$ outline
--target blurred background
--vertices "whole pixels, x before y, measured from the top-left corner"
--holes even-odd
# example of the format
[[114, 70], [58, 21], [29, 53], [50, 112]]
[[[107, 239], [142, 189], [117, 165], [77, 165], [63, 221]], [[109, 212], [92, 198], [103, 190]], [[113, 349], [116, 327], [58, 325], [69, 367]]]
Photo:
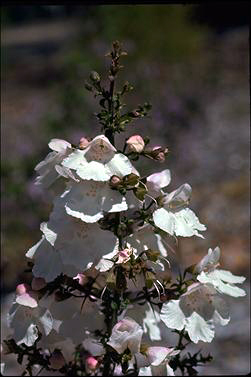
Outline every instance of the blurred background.
[[39, 224], [48, 219], [50, 207], [39, 187], [34, 186], [34, 166], [49, 153], [48, 143], [51, 138], [63, 138], [76, 145], [82, 136], [93, 137], [100, 133], [100, 128], [93, 113], [98, 110], [98, 103], [84, 87], [84, 82], [89, 76], [90, 70], [97, 70], [106, 81], [109, 59], [103, 56], [109, 51], [113, 40], [120, 40], [128, 54], [123, 60], [124, 68], [119, 75], [118, 86], [128, 80], [136, 89], [127, 96], [128, 109], [132, 109], [146, 101], [152, 104], [151, 118], [136, 121], [122, 137], [116, 137], [119, 147], [126, 136], [137, 133], [151, 138], [151, 145], [158, 144], [169, 147], [170, 152], [164, 165], [147, 159], [135, 163], [136, 167], [141, 169], [143, 175], [169, 168], [172, 176], [169, 192], [187, 181], [193, 188], [191, 207], [208, 227], [205, 240], [187, 238], [179, 240], [177, 258], [183, 266], [197, 263], [210, 247], [220, 246], [222, 251], [221, 266], [237, 274], [248, 276], [244, 285], [248, 295], [244, 298], [229, 300], [232, 322], [226, 327], [219, 330], [218, 335], [212, 344], [202, 346], [214, 355], [214, 362], [200, 369], [200, 375], [246, 374], [250, 371], [249, 342], [250, 327], [249, 274], [249, 142], [250, 138], [249, 57], [248, 3], [240, 2], [227, 5], [116, 5], [80, 6], [66, 5], [2, 6], [1, 103], [1, 214], [2, 218], [1, 237], [2, 260], [1, 269], [3, 279], [1, 285], [3, 322], [2, 335], [6, 335], [5, 316], [16, 284], [26, 281], [24, 253], [40, 238]]

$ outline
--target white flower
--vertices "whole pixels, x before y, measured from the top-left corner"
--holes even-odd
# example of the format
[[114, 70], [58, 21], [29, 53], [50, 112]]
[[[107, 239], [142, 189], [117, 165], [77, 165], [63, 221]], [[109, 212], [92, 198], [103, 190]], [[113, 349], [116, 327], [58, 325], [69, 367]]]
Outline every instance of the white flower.
[[[174, 376], [173, 370], [168, 364], [171, 357], [176, 355], [181, 351], [177, 350], [177, 351], [172, 348], [155, 346], [151, 347], [147, 347], [144, 358], [135, 356], [138, 362], [139, 372], [138, 376]], [[147, 365], [141, 367], [139, 365]]]
[[16, 297], [15, 302], [21, 305], [27, 306], [33, 308], [38, 306], [37, 296], [36, 292], [32, 291], [31, 287], [26, 284], [19, 284], [16, 288]]
[[198, 281], [205, 284], [208, 283], [213, 285], [218, 292], [234, 297], [238, 297], [245, 296], [246, 292], [242, 289], [233, 284], [243, 283], [246, 278], [242, 276], [238, 276], [234, 275], [229, 271], [220, 269], [217, 269], [218, 263], [220, 256], [220, 250], [218, 246], [213, 250], [209, 248], [208, 253], [196, 267], [196, 270], [201, 273], [197, 277]]
[[63, 264], [59, 252], [57, 252], [47, 240], [44, 236], [33, 246], [29, 249], [25, 255], [29, 258], [33, 259], [34, 257], [35, 262], [32, 271], [34, 277], [40, 278], [44, 278], [46, 282], [52, 281], [59, 275], [63, 272]]
[[129, 244], [136, 249], [141, 251], [149, 249], [157, 251], [161, 251], [160, 252], [163, 257], [167, 257], [167, 251], [168, 245], [166, 244], [166, 240], [158, 234], [154, 232], [154, 228], [150, 225], [144, 225], [136, 230], [136, 231], [127, 238], [128, 244]]
[[147, 177], [146, 185], [148, 190], [148, 193], [150, 196], [157, 197], [161, 194], [165, 194], [164, 193], [161, 189], [169, 185], [169, 184], [171, 180], [171, 174], [169, 169], [166, 169], [160, 172], [156, 173], [155, 173]]
[[143, 329], [144, 333], [148, 335], [151, 341], [157, 341], [161, 340], [161, 332], [159, 327], [160, 321], [161, 323], [159, 312], [153, 309], [149, 303], [148, 302], [144, 305], [131, 305], [127, 307], [126, 314], [128, 315], [141, 325]]
[[162, 208], [159, 208], [153, 212], [153, 220], [156, 226], [163, 230], [171, 235], [173, 235], [185, 237], [189, 237], [195, 235], [199, 237], [204, 238], [198, 231], [202, 231], [206, 230], [205, 225], [201, 224], [198, 218], [191, 209], [187, 208], [188, 202], [190, 198], [192, 189], [189, 184], [184, 184], [169, 194], [166, 194], [161, 198]]
[[210, 248], [208, 250], [208, 254], [197, 264], [195, 268], [195, 272], [199, 273], [203, 271], [208, 271], [213, 269], [213, 270], [219, 265], [220, 253], [220, 248], [218, 247], [217, 246], [214, 250]]
[[17, 344], [25, 343], [28, 346], [32, 346], [38, 337], [38, 330], [43, 334], [41, 335], [47, 336], [51, 331], [53, 327], [53, 319], [49, 310], [39, 307], [30, 307], [15, 303], [14, 303], [8, 315], [8, 325], [14, 330], [13, 337]]
[[54, 202], [54, 207], [49, 219], [48, 223], [41, 223], [41, 230], [43, 234], [42, 239], [27, 252], [26, 256], [35, 260], [33, 271], [34, 276], [38, 278], [44, 278], [46, 282], [53, 281], [60, 273], [65, 273], [69, 276], [75, 276], [80, 273], [88, 267], [91, 262], [100, 270], [104, 271], [112, 266], [114, 262], [108, 261], [102, 258], [110, 258], [118, 252], [118, 242], [117, 238], [112, 232], [101, 229], [97, 223], [89, 224], [66, 214], [63, 206], [64, 202], [62, 198], [57, 198]]
[[160, 315], [161, 320], [170, 328], [180, 330], [184, 329], [187, 331], [190, 338], [196, 344], [198, 341], [211, 342], [214, 336], [214, 325], [217, 323], [224, 326], [229, 322], [230, 318], [224, 301], [217, 293], [213, 286], [199, 283], [195, 283], [190, 286], [185, 294], [181, 295], [179, 300], [172, 300], [163, 304]]
[[120, 153], [116, 153], [116, 149], [104, 135], [100, 135], [95, 137], [84, 150], [76, 150], [63, 160], [62, 165], [67, 168], [75, 170], [78, 176], [84, 180], [107, 181], [114, 175], [122, 177], [131, 173], [133, 169], [131, 162], [126, 156]]
[[71, 144], [64, 140], [58, 139], [52, 139], [48, 144], [50, 148], [54, 152], [50, 152], [43, 161], [36, 165], [35, 169], [39, 175], [36, 179], [35, 184], [42, 184], [46, 189], [60, 176], [68, 178], [76, 179], [70, 170], [71, 169], [63, 168], [60, 164], [64, 158], [72, 152], [72, 148]]
[[127, 348], [134, 354], [140, 351], [141, 340], [143, 333], [143, 329], [134, 320], [129, 317], [125, 317], [125, 318], [116, 323], [112, 330], [112, 333], [107, 344], [114, 348], [119, 354], [123, 353]]
[[106, 230], [102, 230], [97, 223], [92, 224], [86, 223], [76, 218], [67, 215], [64, 210], [64, 199], [60, 198], [57, 198], [54, 203], [54, 207], [49, 219], [48, 223], [41, 223], [41, 229], [48, 242], [53, 246], [55, 250], [59, 252], [63, 264], [67, 265], [71, 265], [80, 272], [86, 269], [88, 264], [91, 262], [97, 264], [101, 258], [111, 258], [118, 250], [118, 238], [111, 232]]
[[88, 337], [90, 332], [97, 330], [103, 330], [105, 326], [104, 319], [104, 315], [100, 312], [98, 302], [92, 302], [87, 298], [84, 303], [80, 298], [71, 297], [62, 301], [57, 301], [56, 295], [51, 295], [40, 300], [40, 306], [48, 309], [50, 312], [53, 319], [53, 328], [58, 336], [63, 340], [70, 339], [75, 345], [79, 344]]
[[67, 214], [82, 220], [83, 222], [90, 223], [94, 223], [103, 218], [105, 212], [119, 212], [124, 211], [128, 208], [125, 197], [122, 196], [119, 191], [111, 189], [107, 183], [103, 182], [96, 182], [91, 180], [89, 181], [82, 181], [79, 183], [71, 185], [73, 186], [64, 192], [61, 197], [64, 198], [65, 204], [65, 209]]

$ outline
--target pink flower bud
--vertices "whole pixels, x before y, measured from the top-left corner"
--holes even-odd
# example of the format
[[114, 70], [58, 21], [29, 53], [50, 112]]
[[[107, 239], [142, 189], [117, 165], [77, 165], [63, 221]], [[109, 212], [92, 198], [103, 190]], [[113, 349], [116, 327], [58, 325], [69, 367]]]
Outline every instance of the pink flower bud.
[[36, 291], [39, 290], [40, 290], [46, 286], [47, 284], [43, 278], [35, 278], [37, 277], [33, 278], [31, 285], [32, 289]]
[[78, 284], [82, 286], [84, 286], [88, 281], [88, 279], [86, 275], [82, 274], [77, 274], [76, 278], [75, 276], [74, 279], [78, 280]]
[[148, 157], [149, 157], [160, 162], [164, 162], [165, 161], [165, 157], [168, 152], [168, 148], [164, 148], [160, 146], [156, 146], [154, 147], [148, 151], [147, 152]]
[[114, 175], [113, 175], [110, 180], [110, 185], [112, 188], [116, 188], [121, 182], [121, 180], [118, 176]]
[[16, 290], [16, 294], [19, 295], [17, 296], [22, 295], [30, 291], [31, 289], [31, 287], [27, 284], [24, 283], [22, 284], [17, 285]]
[[80, 140], [79, 144], [79, 148], [81, 149], [85, 149], [89, 144], [90, 141], [86, 138], [84, 137], [83, 136]]
[[98, 361], [95, 357], [91, 356], [88, 356], [86, 360], [86, 368], [92, 371], [94, 371], [97, 367]]
[[139, 135], [133, 135], [126, 141], [129, 151], [134, 152], [141, 153], [143, 151], [145, 144], [143, 138]]
[[56, 369], [60, 369], [64, 366], [66, 362], [64, 357], [61, 351], [56, 349], [55, 349], [51, 355], [49, 359], [50, 364], [51, 368]]
[[122, 263], [126, 263], [130, 258], [130, 256], [132, 253], [132, 249], [124, 249], [119, 252], [119, 257], [116, 263], [118, 264]]

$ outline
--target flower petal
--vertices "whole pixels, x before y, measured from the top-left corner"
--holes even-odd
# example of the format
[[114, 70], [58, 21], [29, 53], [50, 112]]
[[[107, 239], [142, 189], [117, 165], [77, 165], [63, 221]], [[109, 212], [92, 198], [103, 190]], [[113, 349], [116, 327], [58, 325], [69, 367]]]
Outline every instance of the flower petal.
[[109, 172], [110, 177], [113, 175], [120, 176], [118, 177], [123, 177], [132, 173], [133, 169], [133, 167], [129, 159], [124, 155], [120, 153], [116, 153], [110, 161], [106, 163], [106, 166]]
[[164, 303], [161, 310], [160, 315], [160, 319], [164, 322], [167, 327], [174, 329], [181, 330], [184, 328], [185, 322], [185, 317], [179, 305], [179, 300], [172, 300], [167, 303]]
[[175, 219], [174, 214], [170, 212], [163, 208], [159, 208], [153, 212], [153, 220], [156, 226], [165, 231], [171, 235], [174, 235], [175, 227]]
[[84, 180], [89, 180], [100, 181], [104, 182], [109, 180], [112, 175], [108, 170], [106, 166], [99, 162], [93, 161], [90, 162], [82, 165], [78, 168], [76, 172], [77, 172], [78, 176]]
[[198, 343], [198, 341], [211, 342], [214, 336], [213, 326], [203, 319], [198, 313], [194, 312], [193, 312], [191, 316], [186, 319], [186, 323], [185, 328], [190, 338], [194, 343]]
[[198, 233], [198, 230], [202, 231], [206, 230], [206, 229], [205, 225], [200, 223], [198, 218], [194, 213], [193, 211], [188, 208], [186, 208], [179, 211], [174, 214], [175, 218], [175, 234], [178, 236], [189, 237], [195, 235], [199, 237], [204, 238], [204, 236]]
[[51, 140], [48, 144], [50, 148], [51, 149], [57, 152], [65, 152], [66, 149], [72, 147], [70, 143], [64, 140], [55, 138], [53, 139], [51, 139]]
[[111, 190], [107, 184], [102, 182], [89, 181], [85, 181], [78, 184], [74, 184], [64, 197], [65, 201], [65, 208], [67, 213], [72, 216], [80, 219], [85, 222], [91, 223], [96, 222], [103, 217], [103, 211], [110, 212], [119, 212], [128, 209], [125, 198], [117, 191]]
[[204, 270], [208, 268], [212, 268], [216, 266], [220, 258], [220, 249], [218, 246], [213, 250], [210, 248], [209, 247], [208, 253], [196, 266], [196, 267], [195, 271], [199, 273]]
[[148, 189], [148, 194], [154, 197], [156, 197], [160, 195], [160, 190], [165, 187], [168, 186], [171, 180], [171, 174], [169, 169], [166, 169], [160, 172], [156, 173], [155, 173], [147, 177], [146, 185]]
[[37, 300], [34, 298], [33, 298], [31, 293], [23, 293], [25, 294], [18, 295], [16, 298], [16, 302], [21, 305], [27, 306], [33, 308], [38, 306]]

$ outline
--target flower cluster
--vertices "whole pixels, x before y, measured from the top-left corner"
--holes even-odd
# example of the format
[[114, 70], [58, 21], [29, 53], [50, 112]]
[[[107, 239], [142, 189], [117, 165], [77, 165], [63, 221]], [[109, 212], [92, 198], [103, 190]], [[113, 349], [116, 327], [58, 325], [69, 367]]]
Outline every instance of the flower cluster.
[[[52, 139], [48, 145], [52, 151], [35, 168], [38, 175], [36, 183], [53, 192], [53, 207], [48, 220], [40, 225], [42, 235], [40, 240], [26, 252], [33, 278], [30, 284], [19, 284], [8, 317], [8, 322], [12, 331], [11, 338], [5, 342], [10, 352], [29, 356], [26, 370], [31, 371], [34, 365], [39, 365], [51, 372], [58, 370], [65, 375], [120, 375], [134, 373], [138, 375], [172, 375], [179, 366], [181, 351], [185, 348], [180, 340], [178, 346], [167, 346], [169, 340], [162, 336], [161, 325], [174, 330], [191, 342], [211, 342], [215, 334], [215, 324], [227, 325], [230, 319], [223, 295], [238, 297], [245, 295], [245, 291], [234, 285], [245, 281], [244, 277], [237, 276], [219, 268], [220, 248], [209, 249], [208, 253], [191, 271], [191, 279], [173, 283], [171, 271], [172, 267], [168, 258], [171, 238], [196, 236], [202, 238], [206, 227], [189, 207], [192, 190], [187, 182], [169, 193], [164, 190], [171, 182], [171, 170], [165, 169], [146, 177], [141, 176], [132, 163], [141, 156], [163, 162], [168, 152], [166, 147], [156, 146], [148, 147], [148, 140], [136, 134], [125, 140], [123, 152], [114, 147], [114, 133], [122, 131], [125, 123], [146, 115], [149, 108], [146, 104], [131, 112], [120, 115], [120, 97], [123, 91], [113, 97], [114, 78], [119, 68], [118, 59], [122, 54], [119, 45], [115, 44], [109, 78], [111, 82], [110, 91], [103, 91], [98, 73], [92, 73], [88, 90], [104, 96], [103, 109], [98, 116], [105, 132], [93, 138], [82, 137], [77, 147], [64, 140]], [[113, 123], [109, 123], [109, 113]]]

